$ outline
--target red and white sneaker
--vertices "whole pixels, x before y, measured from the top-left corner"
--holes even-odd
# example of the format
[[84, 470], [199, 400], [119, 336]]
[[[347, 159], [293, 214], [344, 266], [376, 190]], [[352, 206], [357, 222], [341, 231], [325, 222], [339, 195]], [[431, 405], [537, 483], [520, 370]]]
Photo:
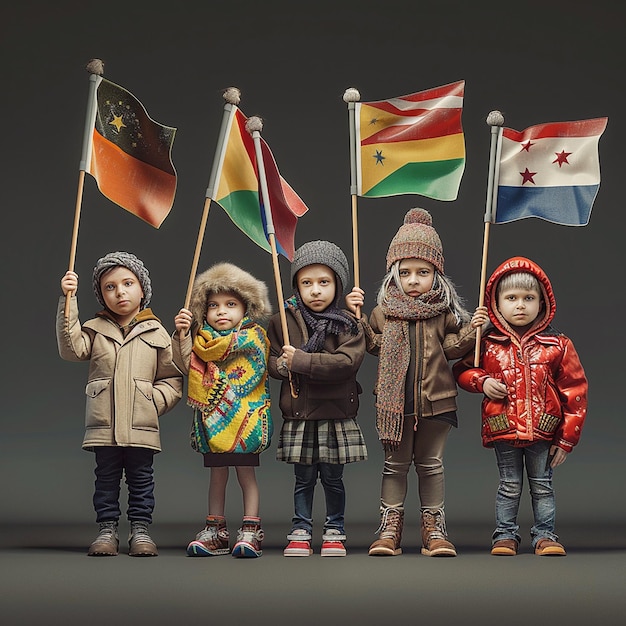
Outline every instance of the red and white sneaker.
[[292, 533], [287, 536], [289, 542], [282, 554], [287, 557], [309, 557], [313, 552], [311, 545], [311, 535], [306, 529], [295, 529]]
[[321, 556], [346, 556], [346, 550], [344, 544], [347, 536], [336, 529], [329, 529], [324, 534], [322, 538]]

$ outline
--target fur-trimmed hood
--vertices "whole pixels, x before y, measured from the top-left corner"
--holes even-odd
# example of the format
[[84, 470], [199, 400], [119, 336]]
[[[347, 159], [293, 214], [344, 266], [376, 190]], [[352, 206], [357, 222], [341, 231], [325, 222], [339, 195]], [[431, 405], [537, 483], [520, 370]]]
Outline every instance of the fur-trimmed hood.
[[257, 279], [249, 273], [233, 264], [227, 262], [223, 262], [214, 265], [202, 273], [196, 276], [190, 300], [190, 309], [193, 315], [194, 321], [199, 327], [203, 326], [206, 312], [208, 295], [212, 293], [235, 292], [246, 304], [248, 318], [255, 322], [264, 322], [271, 314], [271, 305], [269, 300], [268, 289], [265, 283]]

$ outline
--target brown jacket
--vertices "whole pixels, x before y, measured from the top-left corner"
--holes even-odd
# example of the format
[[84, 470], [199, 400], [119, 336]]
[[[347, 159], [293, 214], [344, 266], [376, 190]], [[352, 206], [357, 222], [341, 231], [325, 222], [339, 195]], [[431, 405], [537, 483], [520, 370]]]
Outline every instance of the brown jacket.
[[64, 317], [65, 296], [59, 299], [56, 322], [57, 342], [60, 356], [67, 361], [90, 361], [86, 393], [85, 435], [83, 442], [83, 449], [91, 449], [96, 446], [135, 446], [161, 451], [158, 417], [174, 407], [182, 396], [183, 379], [181, 373], [173, 363], [170, 337], [158, 319], [147, 309], [139, 313], [140, 318], [126, 338], [117, 324], [105, 316], [98, 316], [80, 325], [76, 296], [71, 298], [69, 320]]
[[[270, 321], [268, 331], [270, 342], [270, 356], [268, 368], [271, 377], [282, 380], [279, 406], [285, 419], [311, 420], [356, 418], [359, 405], [359, 395], [362, 391], [356, 376], [365, 354], [365, 338], [360, 324], [358, 335], [344, 334], [328, 336], [323, 351], [312, 353], [296, 350], [292, 364], [292, 383], [297, 392], [296, 399], [292, 395], [288, 377], [277, 370], [277, 359], [280, 355], [285, 344], [279, 314], [275, 314]], [[289, 343], [297, 348], [305, 343], [309, 336], [304, 320], [297, 309], [288, 307], [286, 313]]]
[[[458, 390], [448, 361], [462, 358], [475, 344], [476, 330], [468, 323], [460, 325], [451, 312], [415, 322], [416, 332], [415, 352], [411, 356], [415, 378], [414, 388], [419, 389], [414, 399], [416, 404], [414, 413], [419, 417], [430, 417], [448, 412], [457, 411], [456, 398]], [[379, 354], [385, 317], [381, 309], [377, 305], [372, 312], [370, 318], [363, 314], [362, 321], [367, 339], [367, 351], [375, 356]]]

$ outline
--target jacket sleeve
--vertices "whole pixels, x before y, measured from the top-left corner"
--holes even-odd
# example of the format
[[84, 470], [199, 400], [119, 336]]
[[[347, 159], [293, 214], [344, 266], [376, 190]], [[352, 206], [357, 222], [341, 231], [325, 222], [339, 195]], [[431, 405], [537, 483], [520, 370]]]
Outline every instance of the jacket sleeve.
[[476, 339], [476, 329], [468, 322], [459, 326], [452, 313], [448, 313], [446, 317], [446, 333], [442, 345], [446, 357], [448, 361], [462, 358], [468, 351], [474, 348]]
[[555, 434], [554, 444], [568, 452], [578, 443], [586, 416], [587, 407], [588, 382], [578, 355], [571, 340], [564, 338], [564, 345], [563, 356], [555, 374], [555, 382], [558, 389], [562, 405], [562, 414], [563, 418]]
[[375, 307], [369, 318], [366, 314], [362, 313], [360, 321], [365, 336], [366, 344], [366, 351], [370, 354], [377, 356], [379, 355], [382, 338], [382, 333], [385, 319], [380, 307]]
[[173, 358], [174, 363], [183, 374], [188, 375], [190, 366], [192, 348], [193, 344], [192, 339], [193, 328], [192, 330], [181, 338], [178, 331], [174, 331], [171, 338]]
[[455, 363], [452, 368], [453, 374], [459, 387], [466, 391], [474, 393], [483, 393], [483, 386], [485, 381], [489, 376], [485, 370], [479, 367], [474, 367], [474, 350], [466, 354], [463, 358]]
[[298, 349], [295, 352], [291, 368], [294, 373], [305, 376], [312, 380], [320, 382], [335, 382], [352, 378], [361, 366], [365, 352], [365, 337], [361, 326], [359, 323], [357, 335], [342, 334], [340, 342], [332, 352], [320, 352], [308, 353]]
[[[153, 384], [154, 394], [153, 396], [156, 408], [159, 416], [171, 410], [179, 401], [182, 397], [183, 385], [183, 377], [182, 373], [174, 363], [171, 343], [168, 341], [167, 346], [157, 349], [157, 368]], [[163, 330], [165, 336], [169, 338], [166, 331]]]
[[267, 332], [270, 347], [268, 363], [268, 372], [270, 377], [281, 380], [288, 380], [288, 371], [279, 371], [277, 364], [277, 359], [282, 352], [282, 348], [284, 344], [282, 331], [280, 325], [279, 314], [275, 314], [270, 320]]
[[87, 330], [83, 330], [78, 316], [78, 306], [76, 296], [72, 296], [70, 300], [69, 317], [65, 318], [65, 296], [60, 296], [58, 303], [56, 321], [56, 331], [57, 343], [60, 357], [65, 360], [76, 362], [90, 360], [93, 342], [93, 337]]

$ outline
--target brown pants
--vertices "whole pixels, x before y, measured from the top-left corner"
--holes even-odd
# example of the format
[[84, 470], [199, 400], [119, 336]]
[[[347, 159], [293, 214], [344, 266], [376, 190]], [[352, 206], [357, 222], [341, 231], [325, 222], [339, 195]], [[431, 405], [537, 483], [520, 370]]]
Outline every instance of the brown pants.
[[414, 430], [415, 422], [414, 417], [405, 417], [401, 442], [397, 448], [386, 452], [382, 475], [381, 498], [381, 508], [393, 507], [402, 511], [407, 493], [409, 467], [413, 462], [418, 478], [418, 492], [421, 508], [442, 509], [444, 505], [445, 488], [444, 479], [443, 456], [446, 441], [451, 427], [448, 423], [434, 419], [420, 419], [417, 424], [417, 430]]

